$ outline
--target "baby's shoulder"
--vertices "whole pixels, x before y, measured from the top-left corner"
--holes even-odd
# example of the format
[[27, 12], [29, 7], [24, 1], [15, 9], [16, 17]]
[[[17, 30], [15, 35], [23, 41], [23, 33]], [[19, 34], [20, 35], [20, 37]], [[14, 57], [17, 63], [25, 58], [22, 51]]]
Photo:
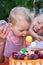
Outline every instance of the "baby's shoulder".
[[19, 42], [20, 40], [18, 36], [17, 38], [16, 34], [15, 36], [11, 30], [7, 36], [7, 39], [6, 40], [10, 42], [12, 43], [10, 44], [14, 43], [14, 44]]
[[7, 34], [7, 39], [14, 39], [18, 38], [12, 31], [10, 28], [8, 35]]

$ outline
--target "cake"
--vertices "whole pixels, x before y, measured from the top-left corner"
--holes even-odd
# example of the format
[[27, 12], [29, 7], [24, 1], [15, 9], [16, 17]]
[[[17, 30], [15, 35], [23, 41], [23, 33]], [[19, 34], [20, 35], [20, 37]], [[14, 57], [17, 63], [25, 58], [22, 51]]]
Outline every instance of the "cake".
[[15, 52], [13, 52], [12, 57], [9, 58], [9, 65], [43, 65], [43, 51], [35, 50], [33, 54], [32, 52], [30, 53], [26, 51], [27, 53], [28, 54], [23, 54]]
[[33, 50], [30, 49], [34, 49], [36, 46], [36, 42], [32, 42], [32, 37], [31, 36], [27, 36], [26, 38], [26, 42], [27, 46], [30, 45], [32, 45], [28, 48], [29, 47], [21, 49], [20, 52], [13, 52], [12, 56], [9, 58], [9, 65], [43, 65], [43, 51], [39, 50], [38, 49], [33, 51]]

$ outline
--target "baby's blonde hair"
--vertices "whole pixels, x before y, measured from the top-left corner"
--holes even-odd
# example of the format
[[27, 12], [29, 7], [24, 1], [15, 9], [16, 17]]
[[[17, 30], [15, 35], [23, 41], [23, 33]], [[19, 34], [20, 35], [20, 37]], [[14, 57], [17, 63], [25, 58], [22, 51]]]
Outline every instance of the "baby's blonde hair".
[[30, 13], [28, 9], [24, 7], [16, 7], [12, 9], [9, 16], [8, 20], [11, 24], [13, 22], [15, 25], [17, 21], [18, 16], [20, 19], [20, 17], [24, 17], [30, 24], [31, 22], [31, 17]]

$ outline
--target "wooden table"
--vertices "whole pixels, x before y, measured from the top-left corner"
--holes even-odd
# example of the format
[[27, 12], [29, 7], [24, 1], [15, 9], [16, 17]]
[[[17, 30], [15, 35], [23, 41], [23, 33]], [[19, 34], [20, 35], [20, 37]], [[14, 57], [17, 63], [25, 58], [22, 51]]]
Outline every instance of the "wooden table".
[[0, 65], [9, 65], [9, 62], [3, 62], [5, 63], [0, 63]]

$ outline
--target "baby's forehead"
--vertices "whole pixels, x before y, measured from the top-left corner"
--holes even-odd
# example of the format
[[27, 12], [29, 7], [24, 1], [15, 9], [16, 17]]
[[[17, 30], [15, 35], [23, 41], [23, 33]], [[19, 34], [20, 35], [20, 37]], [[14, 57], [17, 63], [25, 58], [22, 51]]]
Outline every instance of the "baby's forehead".
[[41, 15], [36, 17], [35, 16], [34, 21], [38, 22], [36, 21], [38, 21], [42, 23], [43, 23], [43, 16]]

